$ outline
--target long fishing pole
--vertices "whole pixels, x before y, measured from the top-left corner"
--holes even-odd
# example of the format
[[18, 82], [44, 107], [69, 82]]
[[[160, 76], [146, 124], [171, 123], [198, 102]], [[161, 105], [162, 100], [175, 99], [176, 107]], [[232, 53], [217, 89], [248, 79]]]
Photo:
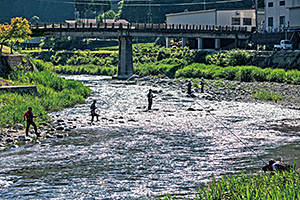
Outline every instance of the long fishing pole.
[[[257, 153], [244, 142], [235, 134], [222, 122], [216, 117], [212, 115], [209, 111], [207, 111], [203, 105], [196, 101], [193, 101], [202, 107], [207, 113], [219, 123], [230, 133], [239, 141], [245, 146], [255, 155], [265, 164], [268, 165]], [[166, 75], [158, 69], [156, 67], [156, 71], [157, 70], [162, 74], [174, 84], [181, 89], [182, 88]], [[191, 97], [192, 97], [189, 93], [188, 95]]]

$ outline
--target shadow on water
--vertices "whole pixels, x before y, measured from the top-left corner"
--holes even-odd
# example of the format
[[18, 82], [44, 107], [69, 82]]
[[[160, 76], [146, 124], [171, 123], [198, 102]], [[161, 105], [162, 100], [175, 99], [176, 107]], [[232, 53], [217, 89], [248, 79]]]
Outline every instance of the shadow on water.
[[[0, 171], [0, 195], [7, 199], [43, 199], [47, 198], [64, 199], [96, 199], [140, 199], [157, 197], [168, 194], [177, 194], [183, 196], [197, 193], [198, 187], [206, 184], [214, 177], [242, 172], [249, 173], [258, 173], [264, 164], [202, 108], [175, 88], [168, 85], [139, 81], [125, 85], [117, 81], [105, 80], [101, 77], [93, 76], [72, 76], [65, 77], [83, 81], [93, 89], [92, 96], [87, 99], [86, 103], [51, 114], [54, 119], [72, 119], [76, 117], [78, 130], [67, 138], [46, 140], [36, 145], [28, 145], [2, 152], [0, 156], [2, 167]], [[275, 125], [281, 120], [288, 119], [294, 123], [300, 112], [266, 104], [252, 104], [233, 102], [217, 102], [195, 99], [200, 103], [222, 122], [259, 155], [265, 160], [282, 158], [287, 162], [292, 163], [295, 158], [300, 166], [298, 156], [300, 155], [299, 134], [285, 131]], [[89, 107], [93, 99], [97, 99], [101, 117], [101, 121], [90, 124]], [[162, 92], [156, 94], [153, 106], [157, 111], [143, 112], [147, 105], [146, 93], [151, 88]]]

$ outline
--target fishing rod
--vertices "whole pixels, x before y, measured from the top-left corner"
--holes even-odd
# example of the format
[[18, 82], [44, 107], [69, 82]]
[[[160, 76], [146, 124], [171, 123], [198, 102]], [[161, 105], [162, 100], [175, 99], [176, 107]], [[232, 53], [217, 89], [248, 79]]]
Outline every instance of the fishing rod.
[[[203, 105], [196, 101], [193, 101], [200, 106], [213, 118], [220, 124], [231, 134], [240, 142], [245, 146], [255, 155], [265, 164], [268, 165], [255, 151], [244, 142], [232, 131], [222, 122], [216, 117], [213, 115], [208, 111], [207, 111]], [[173, 83], [175, 85], [181, 89], [182, 89], [181, 87], [166, 75], [157, 68], [155, 69], [157, 70]], [[189, 94], [188, 94], [191, 98], [193, 96]]]

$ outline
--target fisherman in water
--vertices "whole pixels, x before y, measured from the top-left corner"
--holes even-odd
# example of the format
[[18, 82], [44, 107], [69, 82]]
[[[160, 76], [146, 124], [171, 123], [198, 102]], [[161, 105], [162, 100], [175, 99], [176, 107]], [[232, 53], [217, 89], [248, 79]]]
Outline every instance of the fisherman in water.
[[151, 110], [152, 105], [153, 101], [153, 98], [156, 96], [153, 96], [152, 91], [153, 90], [149, 89], [149, 93], [147, 94], [148, 100], [148, 110]]
[[28, 111], [26, 112], [25, 113], [23, 117], [25, 122], [26, 119], [27, 121], [26, 130], [26, 134], [27, 138], [29, 135], [28, 133], [30, 125], [33, 125], [35, 131], [35, 135], [36, 133], [37, 137], [40, 137], [40, 135], [37, 131], [37, 127], [34, 121], [33, 122], [33, 118], [36, 118], [36, 116], [34, 116], [32, 111], [32, 107], [28, 107]]
[[90, 108], [91, 109], [91, 113], [92, 117], [91, 122], [95, 121], [94, 120], [94, 116], [96, 116], [97, 117], [97, 121], [99, 121], [98, 116], [99, 118], [99, 116], [96, 112], [97, 107], [96, 106], [96, 102], [98, 101], [94, 100], [93, 101], [93, 102]]

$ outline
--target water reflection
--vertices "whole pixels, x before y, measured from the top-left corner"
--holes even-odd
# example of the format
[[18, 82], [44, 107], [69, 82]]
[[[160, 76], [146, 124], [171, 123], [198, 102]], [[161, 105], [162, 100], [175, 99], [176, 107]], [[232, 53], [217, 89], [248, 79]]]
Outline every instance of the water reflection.
[[[169, 193], [183, 195], [197, 193], [199, 185], [206, 184], [212, 176], [219, 177], [225, 174], [236, 173], [241, 171], [257, 173], [264, 164], [217, 121], [219, 120], [248, 145], [266, 161], [271, 158], [278, 159], [282, 158], [289, 163], [300, 154], [298, 134], [274, 128], [274, 122], [285, 119], [297, 119], [299, 111], [291, 110], [268, 104], [252, 104], [233, 102], [216, 102], [197, 99], [198, 104], [184, 94], [177, 88], [167, 84], [157, 84], [145, 81], [131, 82], [125, 85], [122, 81], [107, 80], [102, 77], [92, 76], [68, 76], [68, 78], [84, 81], [93, 91], [92, 96], [87, 99], [85, 104], [66, 109], [51, 115], [57, 119], [76, 119], [78, 128], [76, 133], [62, 139], [45, 140], [41, 145], [27, 145], [1, 153], [0, 186], [0, 194], [3, 198], [22, 199], [42, 199], [46, 198], [67, 199], [132, 199], [151, 198]], [[101, 112], [101, 121], [90, 126], [89, 107], [93, 99], [97, 99]], [[157, 110], [145, 112], [147, 101], [146, 94], [150, 87], [157, 92], [153, 107]], [[195, 111], [187, 111], [191, 107]], [[213, 117], [205, 111], [209, 110]]]

